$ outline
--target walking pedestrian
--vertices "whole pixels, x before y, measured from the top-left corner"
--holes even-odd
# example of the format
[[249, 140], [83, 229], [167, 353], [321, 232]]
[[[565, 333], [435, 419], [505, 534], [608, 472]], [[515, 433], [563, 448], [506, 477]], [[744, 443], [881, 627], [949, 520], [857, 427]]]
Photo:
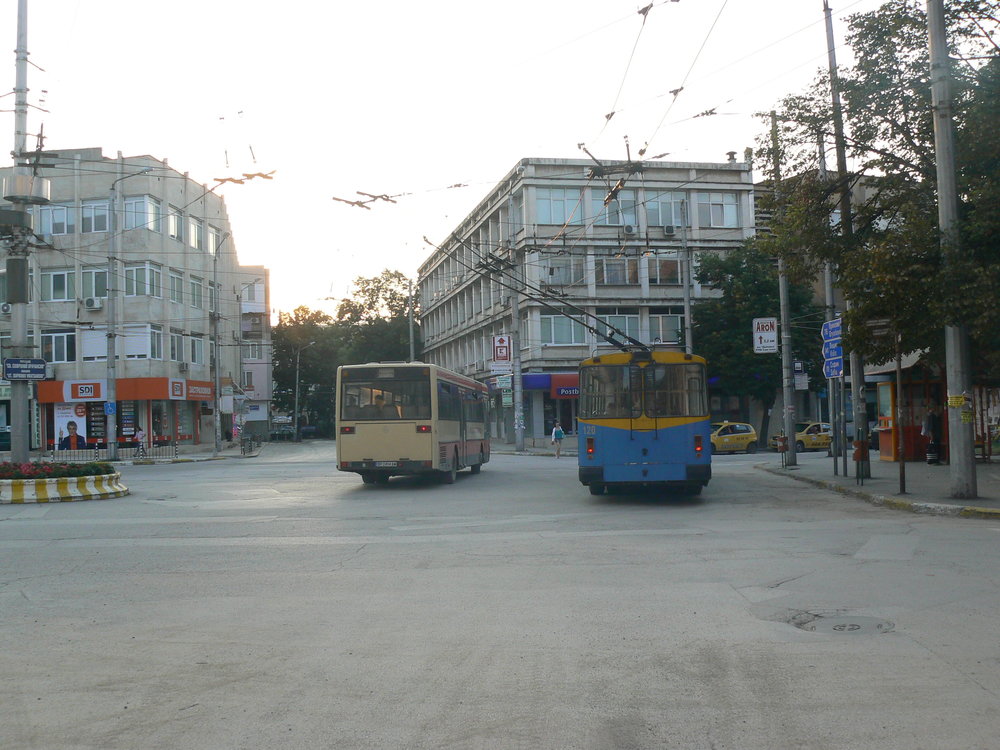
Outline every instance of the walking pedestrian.
[[551, 439], [552, 443], [555, 447], [555, 455], [557, 459], [560, 457], [561, 451], [561, 444], [565, 434], [561, 426], [560, 422], [556, 419], [553, 429]]

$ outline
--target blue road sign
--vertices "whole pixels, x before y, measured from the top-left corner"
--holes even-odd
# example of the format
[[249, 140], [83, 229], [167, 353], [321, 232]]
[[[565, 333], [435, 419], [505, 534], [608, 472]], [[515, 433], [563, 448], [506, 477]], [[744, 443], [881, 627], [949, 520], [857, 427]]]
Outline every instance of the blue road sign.
[[837, 318], [823, 323], [822, 330], [822, 337], [824, 341], [832, 341], [841, 339], [842, 335], [842, 318]]
[[109, 416], [116, 414], [116, 402], [105, 402], [104, 407], [104, 414]]
[[828, 359], [843, 358], [843, 352], [840, 339], [824, 341], [822, 349], [824, 359]]
[[826, 359], [824, 363], [824, 375], [828, 378], [843, 377], [843, 357], [837, 357], [835, 358]]
[[4, 379], [8, 380], [44, 380], [46, 376], [46, 362], [44, 359], [32, 358], [6, 358], [3, 360], [4, 370]]

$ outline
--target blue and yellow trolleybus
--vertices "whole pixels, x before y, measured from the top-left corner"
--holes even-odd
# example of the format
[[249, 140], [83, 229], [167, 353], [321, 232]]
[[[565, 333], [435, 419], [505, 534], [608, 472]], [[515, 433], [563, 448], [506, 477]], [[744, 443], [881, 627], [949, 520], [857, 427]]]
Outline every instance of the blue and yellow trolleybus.
[[435, 365], [418, 362], [403, 363], [388, 362], [340, 366], [337, 373], [336, 410], [338, 428], [337, 453], [339, 471], [359, 473], [365, 484], [386, 483], [392, 475], [436, 475], [447, 483], [454, 483], [457, 471], [467, 467], [476, 474], [490, 458], [489, 425], [489, 403], [486, 385]]
[[707, 393], [705, 359], [672, 347], [655, 345], [649, 350], [598, 352], [580, 364], [579, 459], [579, 479], [595, 495], [603, 494], [607, 487], [662, 487], [676, 489], [688, 494], [698, 494], [711, 478], [710, 426]]

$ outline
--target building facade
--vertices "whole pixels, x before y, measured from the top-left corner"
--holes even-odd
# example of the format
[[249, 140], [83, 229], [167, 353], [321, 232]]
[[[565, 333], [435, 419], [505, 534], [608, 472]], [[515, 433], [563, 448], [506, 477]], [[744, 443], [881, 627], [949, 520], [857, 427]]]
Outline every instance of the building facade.
[[242, 266], [243, 277], [236, 290], [240, 314], [238, 335], [241, 354], [241, 366], [235, 411], [237, 422], [243, 434], [264, 440], [268, 438], [270, 431], [270, 408], [273, 389], [272, 371], [273, 367], [270, 316], [268, 269], [262, 266]]
[[[554, 420], [575, 426], [578, 363], [606, 341], [602, 334], [616, 330], [644, 343], [683, 341], [685, 310], [691, 302], [711, 293], [692, 280], [701, 254], [726, 252], [754, 234], [753, 184], [750, 165], [733, 160], [723, 163], [621, 162], [531, 158], [521, 160], [421, 265], [418, 279], [424, 359], [494, 384], [504, 365], [495, 361], [493, 346], [496, 336], [511, 336], [517, 318], [526, 436], [539, 440], [549, 433]], [[496, 434], [512, 439], [512, 409], [504, 409], [498, 394]], [[726, 411], [727, 404], [713, 402], [713, 413]]]
[[[99, 149], [45, 151], [37, 157], [38, 173], [51, 181], [50, 203], [29, 207], [34, 235], [29, 260], [29, 336], [35, 355], [48, 363], [47, 379], [37, 382], [31, 407], [31, 448], [57, 448], [67, 435], [70, 421], [87, 446], [106, 444], [107, 412], [115, 412], [118, 441], [128, 443], [141, 428], [150, 443], [199, 443], [232, 437], [234, 398], [226, 401], [218, 396], [241, 381], [241, 283], [260, 277], [266, 287], [267, 273], [254, 268], [251, 275], [240, 268], [224, 201], [208, 187], [150, 156], [106, 158]], [[10, 342], [9, 304], [0, 306], [0, 345], [6, 358]], [[9, 394], [0, 392], [0, 426], [9, 430]], [[6, 276], [0, 273], [0, 303], [6, 303]], [[109, 404], [109, 387], [113, 382], [116, 404]], [[110, 338], [116, 355], [109, 368]]]

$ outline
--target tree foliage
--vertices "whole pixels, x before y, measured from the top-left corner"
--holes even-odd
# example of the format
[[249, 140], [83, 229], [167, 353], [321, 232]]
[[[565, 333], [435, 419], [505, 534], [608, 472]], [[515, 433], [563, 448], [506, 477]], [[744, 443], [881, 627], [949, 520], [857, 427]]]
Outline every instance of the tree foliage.
[[[838, 285], [852, 305], [845, 317], [845, 345], [876, 362], [895, 355], [895, 337], [871, 337], [868, 321], [888, 318], [905, 351], [942, 348], [941, 329], [947, 324], [967, 325], [982, 370], [995, 369], [1000, 360], [997, 337], [1000, 315], [997, 307], [1000, 218], [996, 211], [1000, 165], [998, 48], [990, 35], [1000, 30], [995, 3], [978, 0], [951, 0], [946, 11], [953, 66], [952, 94], [956, 129], [961, 228], [960, 254], [943, 256], [937, 223], [937, 186], [926, 17], [921, 5], [905, 0], [889, 0], [876, 11], [850, 16], [846, 39], [858, 62], [838, 75], [843, 98], [847, 151], [855, 169], [844, 177], [855, 193], [850, 232], [844, 231], [836, 209], [841, 183], [820, 173], [815, 162], [817, 137], [832, 138], [829, 80], [824, 73], [807, 92], [784, 98], [778, 109], [781, 130], [779, 158], [788, 177], [780, 182], [772, 203], [772, 235], [762, 240], [768, 252], [782, 255], [797, 279], [815, 279], [824, 262], [834, 263]], [[770, 142], [757, 152], [770, 163], [775, 155]]]
[[[729, 395], [747, 396], [761, 403], [765, 416], [769, 411], [782, 384], [781, 356], [753, 353], [752, 319], [764, 317], [778, 317], [780, 308], [778, 275], [773, 259], [762, 252], [754, 241], [723, 256], [706, 254], [701, 257], [697, 277], [699, 281], [720, 291], [721, 297], [702, 300], [693, 307], [694, 339], [696, 351], [707, 359], [710, 385]], [[789, 316], [792, 322], [793, 357], [806, 362], [811, 384], [823, 383], [820, 341], [821, 312], [811, 301], [813, 292], [807, 286], [789, 284]], [[766, 421], [760, 434], [768, 434]]]
[[[338, 304], [336, 317], [302, 306], [289, 313], [281, 313], [272, 334], [274, 370], [274, 408], [292, 414], [295, 404], [296, 368], [299, 376], [299, 409], [304, 422], [316, 426], [321, 434], [333, 434], [335, 415], [334, 397], [337, 367], [364, 362], [409, 359], [409, 281], [399, 272], [386, 270], [376, 277], [355, 279], [353, 295]], [[414, 343], [419, 348], [419, 337]]]

